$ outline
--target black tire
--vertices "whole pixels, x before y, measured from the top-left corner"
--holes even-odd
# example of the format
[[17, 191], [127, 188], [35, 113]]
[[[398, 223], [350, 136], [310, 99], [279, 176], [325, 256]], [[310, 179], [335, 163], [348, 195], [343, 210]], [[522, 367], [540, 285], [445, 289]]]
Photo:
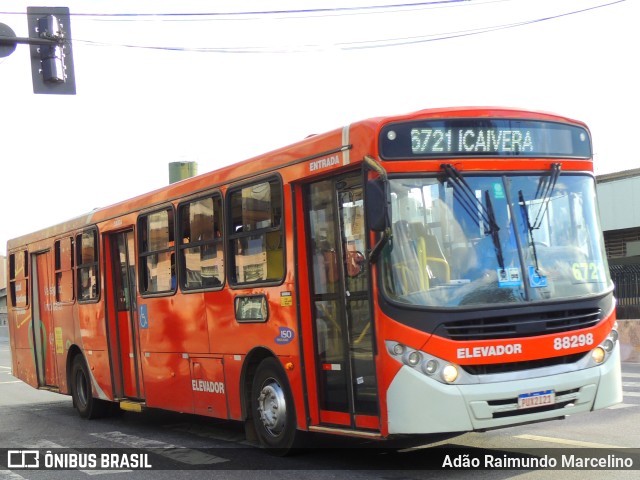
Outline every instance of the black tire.
[[70, 382], [72, 396], [74, 405], [82, 418], [93, 419], [106, 416], [111, 402], [104, 401], [93, 397], [89, 371], [86, 363], [82, 355], [77, 355], [74, 359], [72, 364]]
[[253, 422], [258, 439], [261, 445], [274, 455], [282, 456], [292, 453], [299, 446], [301, 433], [296, 427], [296, 417], [294, 405], [288, 381], [279, 362], [273, 358], [266, 358], [259, 365], [253, 379], [251, 393], [251, 403]]

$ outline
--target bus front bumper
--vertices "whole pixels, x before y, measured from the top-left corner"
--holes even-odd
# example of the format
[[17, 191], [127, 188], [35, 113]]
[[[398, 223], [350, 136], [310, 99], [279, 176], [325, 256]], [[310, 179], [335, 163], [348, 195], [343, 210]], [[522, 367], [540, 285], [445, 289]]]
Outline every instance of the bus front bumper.
[[[416, 434], [471, 431], [502, 427], [557, 418], [572, 414], [604, 408], [622, 401], [622, 391], [619, 344], [601, 366], [554, 375], [484, 384], [457, 385], [445, 385], [406, 366], [402, 367], [392, 382], [387, 393], [388, 419], [388, 434]], [[556, 396], [553, 409], [518, 409], [518, 395], [525, 394], [553, 390]]]

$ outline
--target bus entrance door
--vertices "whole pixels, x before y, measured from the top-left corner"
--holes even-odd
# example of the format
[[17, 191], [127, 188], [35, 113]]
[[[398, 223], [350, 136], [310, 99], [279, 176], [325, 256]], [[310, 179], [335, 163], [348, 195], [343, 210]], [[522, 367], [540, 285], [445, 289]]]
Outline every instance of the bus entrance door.
[[133, 229], [108, 235], [105, 243], [107, 256], [107, 284], [110, 288], [108, 298], [108, 319], [109, 347], [114, 383], [114, 392], [117, 399], [127, 398], [139, 400], [143, 398], [140, 364], [140, 356], [139, 339], [136, 318], [136, 271], [134, 241], [134, 234]]
[[364, 204], [362, 178], [359, 172], [314, 183], [308, 186], [306, 192], [306, 220], [309, 240], [310, 286], [313, 321], [316, 381], [318, 392], [319, 422], [326, 425], [335, 425], [357, 429], [379, 430], [378, 396], [375, 368], [373, 330], [369, 299], [369, 276], [364, 254], [366, 250], [366, 231], [364, 221]]
[[33, 312], [31, 325], [33, 342], [33, 349], [37, 370], [39, 387], [50, 386], [57, 386], [56, 353], [53, 309], [55, 302], [55, 289], [51, 272], [52, 260], [51, 250], [32, 255], [33, 283]]

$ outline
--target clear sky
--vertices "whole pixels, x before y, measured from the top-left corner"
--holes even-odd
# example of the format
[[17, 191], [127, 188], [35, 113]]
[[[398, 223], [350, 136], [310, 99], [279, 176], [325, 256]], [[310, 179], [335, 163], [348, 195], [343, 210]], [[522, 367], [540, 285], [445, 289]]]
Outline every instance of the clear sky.
[[27, 36], [26, 6], [66, 6], [70, 8], [77, 92], [75, 96], [33, 95], [28, 46], [22, 45], [8, 58], [0, 58], [0, 254], [5, 254], [7, 240], [168, 184], [168, 162], [197, 161], [200, 174], [355, 121], [379, 115], [400, 114], [432, 107], [471, 105], [497, 105], [549, 111], [585, 121], [592, 130], [597, 175], [640, 167], [637, 149], [640, 77], [638, 63], [640, 0], [487, 0], [424, 2], [416, 0], [201, 1], [3, 0], [0, 4], [0, 22], [8, 25], [20, 36]]

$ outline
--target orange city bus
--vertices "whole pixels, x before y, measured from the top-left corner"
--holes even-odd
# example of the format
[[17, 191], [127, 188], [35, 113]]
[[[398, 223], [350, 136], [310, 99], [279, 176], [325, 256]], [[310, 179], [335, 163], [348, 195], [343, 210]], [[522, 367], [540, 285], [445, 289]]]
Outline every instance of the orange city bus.
[[598, 218], [590, 132], [583, 123], [547, 113], [501, 108], [450, 108], [361, 121], [219, 170], [188, 179], [8, 242], [9, 315], [13, 373], [33, 387], [71, 395], [81, 417], [95, 418], [120, 409], [138, 411], [148, 407], [245, 422], [248, 437], [282, 453], [297, 445], [304, 431], [382, 439], [402, 435], [474, 431], [547, 420], [608, 407], [622, 400], [620, 361], [613, 292]]

